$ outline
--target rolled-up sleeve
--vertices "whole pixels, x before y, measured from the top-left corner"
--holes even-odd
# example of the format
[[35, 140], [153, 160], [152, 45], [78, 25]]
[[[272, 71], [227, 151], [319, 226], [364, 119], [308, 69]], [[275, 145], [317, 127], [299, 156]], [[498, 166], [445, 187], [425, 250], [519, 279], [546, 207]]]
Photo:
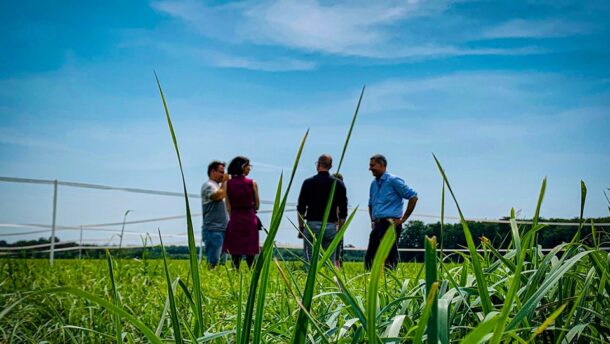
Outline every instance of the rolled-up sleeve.
[[407, 199], [407, 200], [417, 196], [417, 192], [411, 188], [406, 184], [404, 180], [398, 177], [396, 177], [391, 179], [394, 188], [399, 194], [402, 198]]

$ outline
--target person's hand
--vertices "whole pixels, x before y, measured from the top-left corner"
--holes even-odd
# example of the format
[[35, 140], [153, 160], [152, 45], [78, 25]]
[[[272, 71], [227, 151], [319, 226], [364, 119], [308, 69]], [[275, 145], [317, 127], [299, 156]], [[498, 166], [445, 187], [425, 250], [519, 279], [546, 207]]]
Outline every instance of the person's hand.
[[401, 219], [403, 218], [395, 218], [397, 219], [393, 219], [393, 222], [395, 226], [400, 226], [405, 222]]
[[222, 182], [225, 182], [229, 180], [230, 178], [229, 174], [225, 173], [226, 174], [223, 174]]

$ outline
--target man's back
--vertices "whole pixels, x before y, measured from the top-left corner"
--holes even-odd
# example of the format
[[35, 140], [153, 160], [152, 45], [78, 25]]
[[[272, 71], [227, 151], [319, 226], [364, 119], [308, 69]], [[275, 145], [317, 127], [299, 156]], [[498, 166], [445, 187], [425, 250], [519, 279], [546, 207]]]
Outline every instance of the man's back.
[[[297, 209], [300, 214], [305, 214], [305, 218], [310, 221], [322, 221], [328, 200], [332, 187], [332, 185], [336, 178], [332, 176], [326, 171], [321, 171], [316, 175], [305, 180], [303, 183], [299, 197]], [[335, 190], [328, 221], [330, 223], [337, 221], [337, 214], [336, 210], [338, 206], [340, 218], [346, 218], [347, 214], [347, 204], [346, 189], [342, 181], [337, 180]]]

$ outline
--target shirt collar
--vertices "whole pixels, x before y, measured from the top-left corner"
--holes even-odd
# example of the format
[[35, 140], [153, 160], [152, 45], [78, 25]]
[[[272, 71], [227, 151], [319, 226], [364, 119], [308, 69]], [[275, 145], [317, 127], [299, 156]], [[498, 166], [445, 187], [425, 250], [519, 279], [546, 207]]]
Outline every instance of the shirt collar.
[[389, 178], [389, 174], [386, 172], [380, 177], [375, 179], [378, 181], [385, 181]]
[[209, 179], [208, 182], [211, 183], [211, 184], [216, 186], [219, 187], [220, 185], [219, 183], [211, 179]]

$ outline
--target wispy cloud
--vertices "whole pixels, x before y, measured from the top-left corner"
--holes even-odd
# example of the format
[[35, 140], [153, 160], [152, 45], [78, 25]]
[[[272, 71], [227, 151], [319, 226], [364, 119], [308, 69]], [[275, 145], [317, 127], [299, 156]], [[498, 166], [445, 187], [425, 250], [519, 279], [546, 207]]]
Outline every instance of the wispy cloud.
[[277, 58], [265, 60], [240, 56], [231, 55], [218, 52], [211, 52], [203, 54], [210, 64], [217, 67], [230, 68], [237, 68], [262, 71], [274, 72], [297, 71], [305, 71], [315, 69], [317, 65], [316, 62], [297, 59], [285, 58]]
[[483, 35], [484, 38], [544, 38], [561, 37], [586, 34], [591, 31], [590, 25], [582, 23], [564, 21], [555, 19], [549, 20], [534, 20], [514, 19], [487, 30]]
[[[154, 9], [181, 20], [199, 33], [217, 40], [239, 44], [247, 43], [262, 46], [280, 46], [297, 51], [379, 59], [419, 59], [455, 56], [486, 55], [517, 55], [539, 53], [540, 49], [532, 47], [510, 48], [484, 48], [462, 47], [459, 42], [450, 42], [445, 35], [449, 28], [443, 29], [441, 33], [431, 29], [426, 40], [422, 39], [417, 31], [408, 28], [411, 21], [431, 20], [443, 27], [457, 24], [443, 20], [442, 14], [451, 6], [449, 1], [440, 1], [432, 3], [413, 1], [402, 2], [392, 1], [365, 2], [361, 1], [323, 5], [319, 1], [311, 0], [297, 2], [284, 0], [211, 6], [189, 0], [171, 0], [151, 3]], [[307, 70], [311, 68], [311, 62], [295, 61], [261, 61], [227, 56], [226, 61], [214, 60], [232, 67], [267, 70]], [[399, 25], [406, 25], [406, 29], [399, 30]]]

